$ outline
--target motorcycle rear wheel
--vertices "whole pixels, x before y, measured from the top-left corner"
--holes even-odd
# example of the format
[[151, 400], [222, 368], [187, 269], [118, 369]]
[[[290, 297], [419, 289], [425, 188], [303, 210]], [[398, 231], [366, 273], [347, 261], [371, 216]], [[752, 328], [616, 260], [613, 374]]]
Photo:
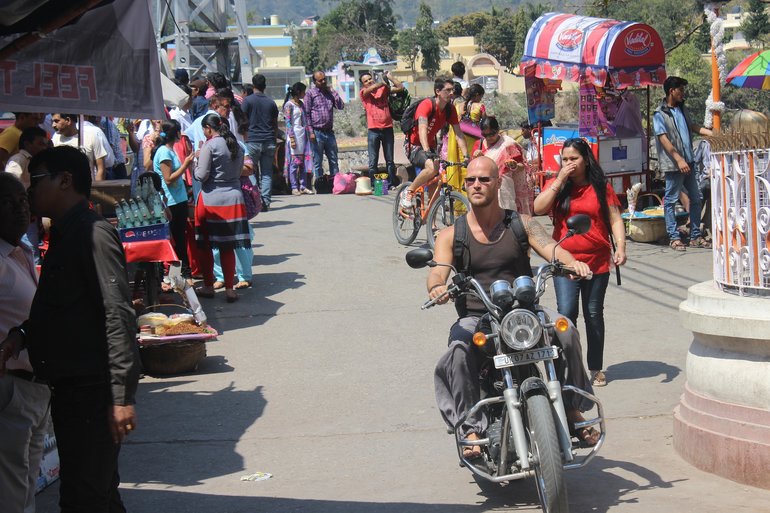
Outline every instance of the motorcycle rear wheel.
[[568, 513], [569, 509], [560, 447], [555, 426], [555, 421], [550, 402], [545, 395], [532, 395], [526, 399], [526, 404], [531, 450], [534, 460], [533, 464], [535, 472], [536, 483], [542, 508], [545, 513]]

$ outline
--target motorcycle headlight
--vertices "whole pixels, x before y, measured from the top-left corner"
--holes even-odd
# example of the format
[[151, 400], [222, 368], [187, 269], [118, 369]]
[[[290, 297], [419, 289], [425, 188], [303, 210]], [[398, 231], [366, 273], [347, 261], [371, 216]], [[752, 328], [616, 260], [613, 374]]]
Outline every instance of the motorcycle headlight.
[[531, 348], [540, 340], [542, 333], [542, 327], [540, 321], [536, 315], [528, 310], [520, 309], [514, 309], [505, 316], [502, 321], [500, 330], [504, 342], [511, 348], [515, 350], [525, 350]]

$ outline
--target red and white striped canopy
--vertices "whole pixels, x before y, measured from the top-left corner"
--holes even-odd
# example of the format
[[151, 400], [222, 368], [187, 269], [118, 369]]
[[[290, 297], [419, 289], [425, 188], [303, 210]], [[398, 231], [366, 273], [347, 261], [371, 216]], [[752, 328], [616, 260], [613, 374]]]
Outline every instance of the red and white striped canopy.
[[521, 63], [522, 74], [555, 80], [579, 81], [585, 76], [598, 87], [604, 87], [609, 79], [614, 87], [623, 88], [631, 86], [660, 85], [666, 78], [664, 49], [661, 39], [655, 30], [646, 24], [557, 13], [547, 13], [538, 18], [533, 24], [527, 35]]

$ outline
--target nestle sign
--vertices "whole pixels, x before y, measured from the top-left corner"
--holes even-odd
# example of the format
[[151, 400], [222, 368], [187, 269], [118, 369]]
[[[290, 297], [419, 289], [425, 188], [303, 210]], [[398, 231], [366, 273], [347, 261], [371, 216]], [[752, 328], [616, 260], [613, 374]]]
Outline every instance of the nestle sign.
[[650, 33], [644, 29], [634, 29], [625, 36], [625, 51], [628, 55], [635, 56], [642, 56], [649, 52], [653, 45]]
[[580, 29], [571, 28], [565, 30], [558, 35], [557, 39], [556, 46], [563, 51], [571, 51], [577, 48], [583, 40], [583, 33]]

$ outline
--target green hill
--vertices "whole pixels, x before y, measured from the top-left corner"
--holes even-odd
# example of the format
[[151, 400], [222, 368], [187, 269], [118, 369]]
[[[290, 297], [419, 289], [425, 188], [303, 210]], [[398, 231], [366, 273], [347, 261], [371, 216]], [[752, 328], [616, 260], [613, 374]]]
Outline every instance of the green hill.
[[[246, 0], [248, 12], [255, 12], [254, 19], [258, 20], [276, 13], [283, 24], [298, 23], [308, 17], [315, 15], [322, 16], [330, 11], [337, 3], [333, 0], [291, 0], [284, 2], [276, 2], [272, 0]], [[491, 10], [492, 6], [500, 9], [518, 6], [522, 0], [424, 0], [430, 6], [436, 20], [441, 21], [453, 16], [466, 13]], [[399, 27], [414, 26], [420, 3], [413, 0], [394, 0], [394, 12], [398, 13], [400, 17]]]

